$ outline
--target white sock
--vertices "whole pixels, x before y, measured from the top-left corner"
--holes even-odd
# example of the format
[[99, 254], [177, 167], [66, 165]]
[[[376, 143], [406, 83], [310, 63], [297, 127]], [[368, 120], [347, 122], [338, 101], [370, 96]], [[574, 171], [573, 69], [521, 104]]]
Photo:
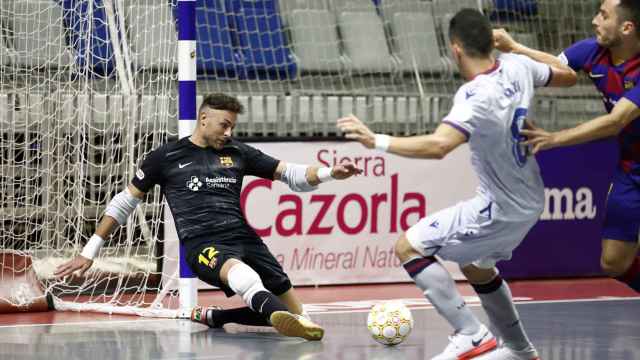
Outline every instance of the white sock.
[[245, 303], [255, 311], [257, 311], [252, 305], [252, 298], [257, 292], [267, 291], [262, 282], [258, 274], [249, 266], [240, 262], [230, 268], [227, 274], [227, 278], [228, 286], [237, 294], [242, 297]]
[[490, 283], [481, 285], [473, 285], [481, 301], [483, 307], [488, 317], [506, 346], [514, 350], [522, 351], [534, 349], [520, 321], [519, 316], [512, 299], [512, 295], [510, 289], [505, 281], [498, 275]]
[[445, 268], [434, 258], [415, 258], [408, 261], [403, 265], [413, 278], [416, 284], [423, 292], [425, 296], [433, 305], [440, 314], [452, 325], [456, 332], [467, 335], [473, 334], [479, 331], [481, 324], [468, 308], [465, 302], [457, 290], [454, 282], [451, 276]]

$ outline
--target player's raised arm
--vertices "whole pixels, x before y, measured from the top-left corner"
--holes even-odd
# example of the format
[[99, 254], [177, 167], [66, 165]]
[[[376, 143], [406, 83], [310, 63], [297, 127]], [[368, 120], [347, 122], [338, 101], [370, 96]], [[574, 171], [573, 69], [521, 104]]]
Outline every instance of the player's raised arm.
[[144, 197], [145, 193], [136, 188], [134, 185], [130, 184], [126, 189], [116, 195], [107, 206], [105, 213], [97, 227], [95, 232], [84, 247], [81, 253], [71, 260], [57, 267], [53, 275], [60, 278], [70, 275], [77, 271], [81, 277], [92, 265], [93, 260], [98, 253], [103, 244], [105, 239], [120, 225], [125, 224], [129, 215], [134, 211], [137, 205], [141, 202]]
[[280, 161], [274, 173], [274, 180], [279, 180], [289, 185], [292, 190], [298, 192], [305, 192], [315, 190], [320, 183], [326, 182], [332, 180], [344, 180], [356, 174], [360, 174], [362, 170], [357, 168], [352, 164], [337, 165], [332, 167], [321, 167], [287, 163]]
[[440, 125], [433, 134], [407, 137], [395, 137], [373, 133], [361, 120], [351, 115], [337, 120], [337, 127], [344, 132], [346, 138], [358, 141], [368, 148], [372, 148], [411, 158], [440, 159], [444, 158], [448, 153], [467, 141], [466, 135], [459, 130], [445, 123]]
[[640, 108], [633, 102], [623, 97], [615, 106], [610, 113], [596, 118], [581, 124], [575, 127], [555, 132], [548, 132], [539, 128], [534, 128], [521, 131], [522, 135], [527, 136], [529, 140], [522, 144], [533, 146], [533, 152], [535, 153], [539, 151], [556, 147], [569, 146], [618, 135], [629, 123], [640, 116]]
[[556, 56], [545, 52], [533, 49], [515, 41], [507, 31], [503, 29], [493, 29], [494, 47], [501, 52], [525, 55], [535, 61], [548, 65], [551, 71], [551, 76], [547, 86], [556, 87], [569, 87], [577, 84], [577, 75], [575, 71]]

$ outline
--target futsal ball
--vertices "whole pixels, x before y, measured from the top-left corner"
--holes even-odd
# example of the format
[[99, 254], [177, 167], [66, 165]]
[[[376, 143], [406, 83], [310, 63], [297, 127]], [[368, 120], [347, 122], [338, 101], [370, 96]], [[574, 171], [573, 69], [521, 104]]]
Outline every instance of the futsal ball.
[[397, 345], [404, 341], [411, 331], [413, 327], [413, 318], [409, 309], [403, 303], [396, 301], [388, 301], [379, 303], [373, 306], [368, 314], [367, 325], [373, 339], [382, 344], [387, 345]]

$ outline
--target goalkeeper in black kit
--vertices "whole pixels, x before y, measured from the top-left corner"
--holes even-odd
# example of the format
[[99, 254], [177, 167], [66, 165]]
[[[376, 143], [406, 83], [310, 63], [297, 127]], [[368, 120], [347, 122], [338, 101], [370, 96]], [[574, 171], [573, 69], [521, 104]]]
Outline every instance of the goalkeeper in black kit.
[[78, 271], [81, 275], [89, 268], [104, 241], [118, 225], [126, 223], [128, 217], [149, 190], [159, 184], [173, 215], [180, 240], [187, 250], [187, 263], [198, 278], [223, 290], [228, 297], [238, 293], [249, 307], [224, 310], [214, 307], [196, 307], [192, 312], [192, 320], [204, 323], [212, 327], [220, 327], [231, 322], [248, 325], [273, 326], [280, 334], [319, 341], [324, 335], [324, 329], [311, 321], [306, 315], [286, 273], [244, 217], [240, 204], [240, 197], [243, 178], [249, 175], [285, 182], [294, 191], [302, 192], [315, 190], [320, 183], [336, 179], [343, 180], [361, 172], [352, 164], [323, 167], [292, 164], [277, 160], [250, 146], [231, 138], [238, 114], [243, 113], [243, 107], [235, 97], [223, 94], [213, 94], [205, 97], [199, 110], [196, 128], [192, 136], [168, 143], [151, 152], [144, 160], [128, 187], [111, 200], [94, 234], [78, 256], [58, 267], [54, 274], [60, 278]]

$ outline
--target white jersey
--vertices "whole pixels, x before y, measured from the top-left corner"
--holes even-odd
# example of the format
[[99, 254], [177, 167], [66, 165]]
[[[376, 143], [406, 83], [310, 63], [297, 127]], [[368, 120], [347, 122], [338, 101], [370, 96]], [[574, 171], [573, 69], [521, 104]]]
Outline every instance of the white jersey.
[[545, 85], [551, 80], [552, 74], [550, 67], [532, 60], [524, 56], [512, 54], [502, 54], [497, 59], [495, 67], [486, 73], [482, 74], [460, 87], [455, 96], [453, 107], [443, 122], [455, 127], [467, 136], [472, 156], [472, 165], [479, 178], [478, 195], [494, 203], [499, 211], [494, 211], [494, 216], [506, 220], [521, 220], [537, 218], [544, 208], [544, 188], [538, 165], [529, 148], [520, 144], [525, 139], [520, 133], [534, 94], [534, 88]]

